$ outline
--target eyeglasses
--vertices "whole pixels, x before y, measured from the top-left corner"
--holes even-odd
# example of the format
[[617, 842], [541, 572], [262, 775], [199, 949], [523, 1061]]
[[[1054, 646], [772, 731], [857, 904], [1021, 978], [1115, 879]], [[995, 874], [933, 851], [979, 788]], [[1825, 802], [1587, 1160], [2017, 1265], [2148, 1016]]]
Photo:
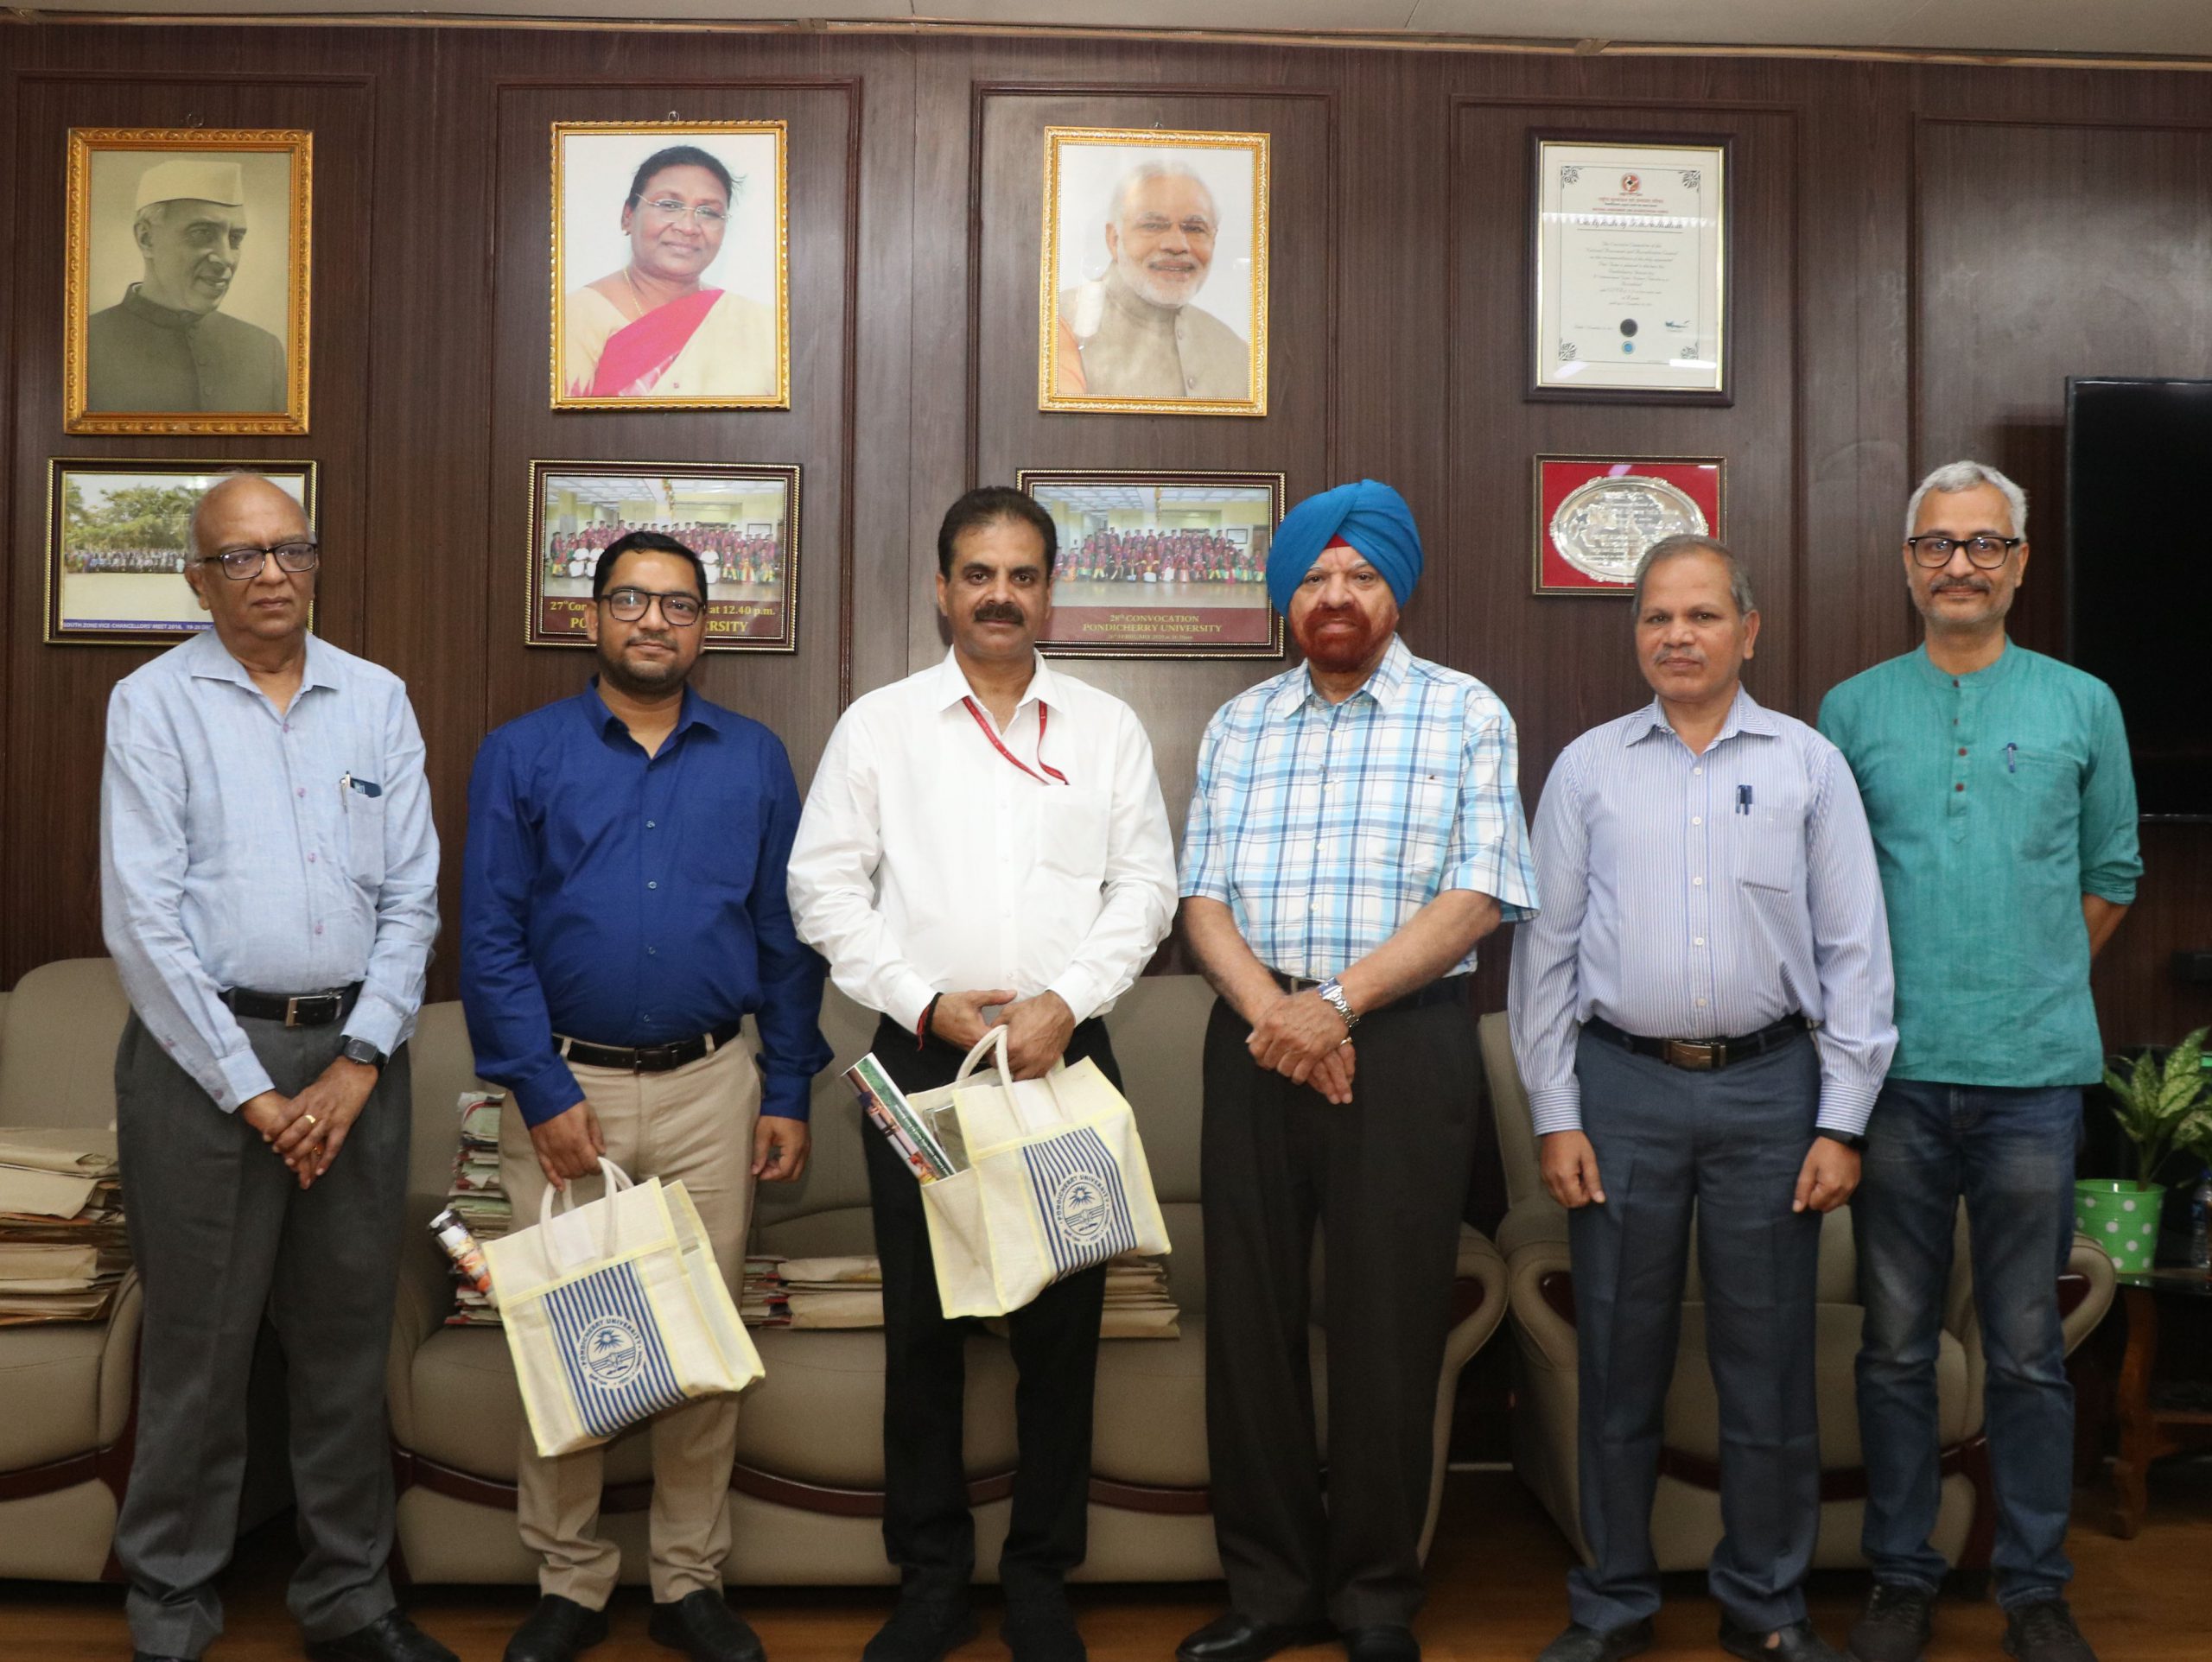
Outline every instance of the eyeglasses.
[[226, 549], [211, 555], [201, 556], [196, 563], [219, 563], [226, 579], [245, 582], [260, 575], [269, 557], [274, 555], [281, 570], [295, 574], [315, 570], [319, 562], [319, 545], [312, 541], [296, 541], [271, 546], [246, 546]]
[[664, 219], [692, 218], [703, 228], [716, 228], [726, 223], [730, 215], [726, 210], [709, 205], [690, 206], [671, 197], [646, 200], [642, 205]]
[[645, 616], [650, 603], [658, 600], [663, 618], [671, 627], [685, 628], [698, 623], [704, 607], [698, 599], [687, 593], [649, 592], [626, 587], [612, 589], [599, 598], [616, 619], [626, 622], [636, 622]]
[[1905, 539], [1916, 562], [1924, 568], [1937, 569], [1948, 564], [1954, 552], [1963, 548], [1972, 565], [1983, 569], [1999, 568], [2024, 539], [1981, 535], [1961, 540], [1942, 535], [1926, 535]]

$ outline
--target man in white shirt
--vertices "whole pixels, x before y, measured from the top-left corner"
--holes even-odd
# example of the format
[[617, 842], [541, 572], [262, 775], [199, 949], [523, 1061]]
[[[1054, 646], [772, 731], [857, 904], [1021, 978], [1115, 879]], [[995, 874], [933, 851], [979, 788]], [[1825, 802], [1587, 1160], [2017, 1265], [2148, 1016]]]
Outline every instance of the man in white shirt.
[[[790, 860], [790, 901], [801, 937], [827, 956], [838, 987], [882, 1016], [872, 1048], [895, 1082], [909, 1094], [949, 1084], [964, 1055], [992, 1025], [1004, 1024], [1016, 1078], [1088, 1056], [1120, 1083], [1102, 1016], [1134, 980], [1168, 930], [1177, 890], [1172, 841], [1147, 735], [1128, 706], [1048, 667], [1034, 646], [1050, 608], [1057, 535], [1051, 517], [1020, 491], [987, 486], [953, 504], [939, 530], [936, 599], [954, 640], [944, 662], [857, 701], [838, 722], [813, 782]], [[934, 1662], [976, 1633], [967, 1593], [975, 1555], [962, 1458], [964, 1331], [942, 1316], [918, 1183], [881, 1138], [864, 1136], [886, 1311], [885, 1543], [903, 1581], [898, 1609], [863, 1651], [864, 1662]], [[1094, 1373], [1104, 1285], [1103, 1266], [1056, 1284], [1008, 1320], [1020, 1381], [1017, 1411], [1020, 1460], [1000, 1570], [1007, 1604], [1003, 1636], [1017, 1662], [1081, 1662], [1085, 1653], [1065, 1596], [1064, 1575], [1084, 1557]]]

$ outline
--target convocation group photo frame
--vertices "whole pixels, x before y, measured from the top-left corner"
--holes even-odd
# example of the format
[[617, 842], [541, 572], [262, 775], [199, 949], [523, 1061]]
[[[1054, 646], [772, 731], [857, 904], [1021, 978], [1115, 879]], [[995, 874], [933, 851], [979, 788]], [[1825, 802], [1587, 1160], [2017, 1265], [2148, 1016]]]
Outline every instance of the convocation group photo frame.
[[1731, 141], [1724, 138], [1636, 142], [1539, 134], [1533, 141], [1529, 398], [1717, 404], [1731, 403], [1729, 320]]
[[525, 641], [531, 645], [588, 646], [594, 576], [602, 551], [620, 536], [642, 530], [671, 536], [699, 554], [707, 579], [704, 650], [789, 652], [796, 650], [800, 473], [798, 466], [534, 460], [530, 465], [529, 596]]
[[780, 120], [670, 122], [554, 122], [551, 130], [551, 403], [554, 409], [789, 408], [791, 398], [788, 250], [787, 124]]
[[1264, 133], [1048, 127], [1045, 132], [1038, 383], [1040, 409], [1049, 411], [1264, 416], [1268, 406], [1269, 136]]
[[1058, 540], [1051, 613], [1038, 642], [1048, 656], [1167, 658], [1279, 657], [1283, 653], [1283, 622], [1268, 604], [1264, 579], [1267, 554], [1284, 511], [1286, 478], [1281, 473], [1037, 470], [1020, 471], [1015, 483], [1053, 518]]
[[1725, 539], [1726, 470], [1722, 458], [1554, 455], [1538, 455], [1534, 460], [1533, 588], [1536, 595], [1627, 596], [1632, 593], [1637, 564], [1650, 546], [1666, 536], [1686, 534]]
[[67, 156], [63, 376], [65, 432], [81, 435], [301, 435], [308, 432], [313, 135], [302, 130], [70, 129]]
[[[241, 464], [212, 460], [144, 460], [110, 457], [50, 459], [45, 557], [45, 641], [48, 644], [171, 645], [213, 626], [184, 574], [194, 557], [189, 523], [200, 497]], [[317, 467], [313, 460], [255, 460], [250, 466], [302, 503], [312, 535], [317, 528]], [[206, 580], [232, 581], [208, 567]]]

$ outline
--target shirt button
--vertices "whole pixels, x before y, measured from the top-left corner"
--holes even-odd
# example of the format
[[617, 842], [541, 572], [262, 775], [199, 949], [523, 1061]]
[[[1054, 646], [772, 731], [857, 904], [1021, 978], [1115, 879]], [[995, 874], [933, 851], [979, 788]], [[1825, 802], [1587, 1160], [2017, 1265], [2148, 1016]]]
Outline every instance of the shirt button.
[[657, 828], [657, 821], [649, 819], [645, 823], [647, 828]]
[[1702, 772], [1702, 767], [1693, 767], [1693, 772], [1694, 776], [1701, 776]]
[[652, 946], [649, 946], [645, 948], [647, 955], [657, 955], [657, 947]]
[[1694, 1003], [1696, 1007], [1703, 1008], [1707, 1005], [1707, 1000], [1701, 997], [1695, 999]]
[[315, 924], [314, 933], [320, 937], [324, 932], [324, 925], [321, 923]]
[[1963, 792], [1966, 788], [1963, 783], [1955, 783], [1955, 792]]
[[658, 885], [657, 881], [649, 881], [646, 886], [651, 890], [657, 890]]
[[1703, 882], [1702, 876], [1694, 876], [1692, 880], [1694, 886], [1701, 886]]
[[1704, 937], [1694, 937], [1694, 945], [1701, 948], [1706, 944]]
[[310, 864], [317, 863], [318, 855], [311, 851], [307, 856], [307, 862]]
[[1967, 754], [1967, 751], [1966, 747], [1961, 746], [1957, 751], [1957, 755], [1961, 757], [1964, 757]]
[[1701, 826], [1702, 822], [1701, 816], [1693, 816], [1691, 822], [1694, 826]]
[[296, 789], [296, 795], [300, 797], [304, 797], [306, 792], [304, 787]]

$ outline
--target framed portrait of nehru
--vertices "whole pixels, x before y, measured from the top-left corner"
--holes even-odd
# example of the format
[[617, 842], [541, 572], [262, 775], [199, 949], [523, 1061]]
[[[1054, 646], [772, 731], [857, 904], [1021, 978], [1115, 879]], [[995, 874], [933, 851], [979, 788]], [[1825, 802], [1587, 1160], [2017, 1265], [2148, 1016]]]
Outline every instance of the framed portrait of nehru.
[[1267, 134], [1046, 128], [1039, 371], [1040, 407], [1046, 410], [1262, 416], [1268, 386], [1269, 138]]
[[553, 124], [551, 405], [558, 409], [788, 408], [790, 401], [787, 271], [786, 124], [780, 121]]
[[302, 434], [308, 432], [312, 135], [303, 130], [73, 129], [68, 136], [64, 374], [64, 429], [77, 434]]

